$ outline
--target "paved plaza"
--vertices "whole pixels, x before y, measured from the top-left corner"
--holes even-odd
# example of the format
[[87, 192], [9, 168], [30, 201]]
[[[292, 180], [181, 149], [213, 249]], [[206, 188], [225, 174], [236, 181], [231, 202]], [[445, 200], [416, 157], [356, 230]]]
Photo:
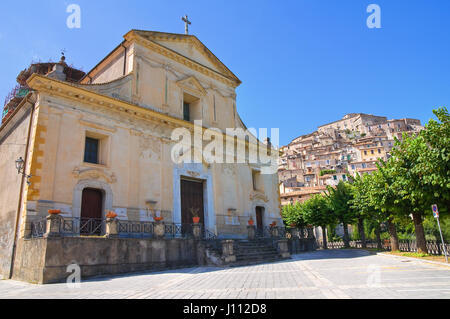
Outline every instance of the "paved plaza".
[[222, 299], [327, 298], [450, 298], [450, 267], [428, 263], [408, 258], [374, 255], [362, 250], [331, 250], [311, 252], [293, 256], [291, 260], [267, 264], [230, 268], [201, 267], [152, 273], [138, 274], [83, 280], [79, 288], [70, 288], [65, 284], [46, 285], [42, 286], [7, 280], [0, 281], [0, 298], [32, 298], [47, 299], [74, 298], [78, 299], [93, 298], [206, 299]]

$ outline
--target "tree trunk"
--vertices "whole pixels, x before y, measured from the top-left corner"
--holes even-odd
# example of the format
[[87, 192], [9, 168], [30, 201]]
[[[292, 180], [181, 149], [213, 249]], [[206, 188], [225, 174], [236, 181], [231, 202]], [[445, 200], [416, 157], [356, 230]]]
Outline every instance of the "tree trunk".
[[323, 249], [327, 249], [327, 230], [326, 226], [322, 226], [322, 230], [323, 244]]
[[366, 248], [367, 246], [365, 232], [364, 225], [364, 221], [362, 217], [358, 218], [358, 227], [360, 238], [361, 238], [362, 248]]
[[388, 228], [390, 236], [391, 250], [392, 251], [398, 251], [399, 249], [399, 242], [396, 227], [392, 220], [392, 218], [389, 218], [387, 222], [388, 222]]
[[381, 233], [381, 229], [380, 224], [377, 224], [375, 228], [376, 239], [377, 243], [377, 248], [378, 250], [382, 250], [383, 246], [382, 248]]
[[345, 223], [343, 223], [344, 237], [343, 236], [344, 246], [346, 248], [350, 248], [349, 239], [348, 225]]
[[422, 214], [419, 212], [414, 212], [412, 213], [414, 222], [415, 229], [416, 241], [418, 252], [418, 253], [422, 253], [427, 254], [428, 252], [426, 244], [425, 234], [422, 222]]

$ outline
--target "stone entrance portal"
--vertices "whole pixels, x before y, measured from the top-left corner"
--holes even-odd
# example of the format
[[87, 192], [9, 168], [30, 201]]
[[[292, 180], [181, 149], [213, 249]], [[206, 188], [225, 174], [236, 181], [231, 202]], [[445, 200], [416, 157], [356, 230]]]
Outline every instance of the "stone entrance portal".
[[203, 224], [205, 223], [204, 214], [204, 185], [203, 181], [181, 179], [181, 209], [182, 225], [193, 224], [193, 212], [197, 214], [200, 218], [200, 223]]
[[101, 223], [103, 216], [102, 210], [103, 206], [103, 193], [101, 190], [92, 188], [85, 188], [82, 193], [82, 199], [80, 225], [80, 234], [92, 234], [93, 232], [98, 235], [100, 235], [102, 230]]

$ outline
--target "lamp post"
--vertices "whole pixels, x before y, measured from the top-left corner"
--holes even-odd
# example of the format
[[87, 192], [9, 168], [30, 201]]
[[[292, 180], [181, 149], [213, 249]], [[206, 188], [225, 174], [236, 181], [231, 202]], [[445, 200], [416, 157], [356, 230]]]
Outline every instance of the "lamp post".
[[25, 163], [22, 157], [21, 157], [15, 161], [15, 165], [17, 170], [18, 170], [18, 174], [21, 174], [26, 177], [28, 186], [29, 185], [31, 185], [30, 178], [33, 176], [31, 175], [25, 174], [24, 169]]

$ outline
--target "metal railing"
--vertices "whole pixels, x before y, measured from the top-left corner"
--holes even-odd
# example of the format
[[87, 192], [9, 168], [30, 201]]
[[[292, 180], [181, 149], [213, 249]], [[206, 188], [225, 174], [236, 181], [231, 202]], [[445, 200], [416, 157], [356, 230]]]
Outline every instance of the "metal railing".
[[[443, 244], [438, 241], [427, 241], [426, 243], [428, 254], [433, 255], [443, 255]], [[418, 252], [416, 240], [399, 240], [399, 250], [402, 252]], [[345, 246], [343, 241], [337, 241], [333, 242], [327, 242], [327, 249], [337, 249], [344, 248]], [[377, 249], [379, 244], [375, 241], [368, 240], [370, 241], [366, 241], [366, 248], [370, 248]], [[351, 248], [362, 248], [362, 241], [350, 241], [349, 243]], [[391, 245], [390, 241], [382, 241], [381, 245], [383, 250], [391, 251]], [[450, 243], [445, 243], [446, 252], [450, 252]], [[318, 246], [323, 247], [323, 243], [320, 241]]]
[[[106, 219], [84, 218], [75, 218], [61, 217], [60, 230], [61, 235], [65, 237], [92, 236], [100, 236], [105, 235], [106, 227]], [[118, 236], [121, 238], [153, 238], [154, 234], [155, 222], [143, 221], [118, 220]], [[164, 223], [165, 238], [194, 238], [193, 224]], [[47, 229], [47, 220], [44, 218], [39, 220], [31, 222], [31, 238], [37, 238], [43, 237]], [[216, 240], [217, 236], [203, 225], [199, 223], [200, 231], [200, 239], [207, 240]]]

